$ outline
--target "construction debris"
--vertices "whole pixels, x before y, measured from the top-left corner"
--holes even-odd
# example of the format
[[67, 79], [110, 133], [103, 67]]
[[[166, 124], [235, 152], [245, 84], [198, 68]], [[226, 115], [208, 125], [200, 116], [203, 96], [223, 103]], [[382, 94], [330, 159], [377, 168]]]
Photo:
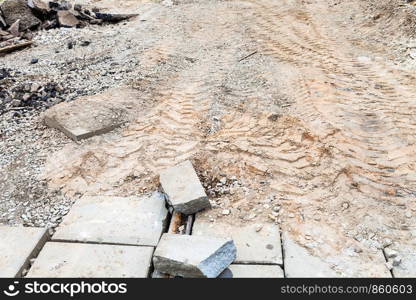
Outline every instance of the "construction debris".
[[201, 237], [185, 235], [168, 234], [164, 234], [161, 239], [155, 251], [153, 261], [155, 270], [159, 272], [176, 276], [187, 277], [216, 278], [235, 260], [237, 251], [233, 241], [229, 239], [210, 237]]
[[35, 16], [30, 8], [27, 4], [27, 0], [5, 0], [1, 5], [1, 10], [6, 24], [10, 26], [16, 22], [16, 21], [20, 20], [20, 30], [23, 31], [34, 28], [41, 24], [41, 20]]
[[32, 38], [30, 31], [38, 29], [50, 29], [60, 27], [65, 27], [69, 28], [76, 27], [83, 27], [89, 24], [96, 24], [115, 23], [126, 20], [137, 16], [137, 14], [120, 14], [100, 13], [97, 9], [93, 12], [85, 8], [78, 4], [74, 5], [66, 1], [52, 1], [44, 2], [40, 0], [5, 0], [0, 7], [0, 54], [8, 53], [25, 47], [31, 44], [26, 41]]
[[173, 167], [161, 171], [160, 176], [160, 182], [163, 189], [167, 196], [167, 200], [174, 209], [185, 214], [192, 214], [204, 209], [210, 207], [210, 203], [203, 187], [190, 161], [185, 161]]

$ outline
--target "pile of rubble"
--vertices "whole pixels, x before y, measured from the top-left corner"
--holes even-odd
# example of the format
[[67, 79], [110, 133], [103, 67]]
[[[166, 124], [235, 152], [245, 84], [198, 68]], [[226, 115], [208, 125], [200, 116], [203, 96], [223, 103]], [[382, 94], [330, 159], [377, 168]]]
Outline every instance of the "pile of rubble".
[[82, 7], [80, 4], [73, 4], [66, 1], [50, 1], [44, 2], [41, 0], [5, 0], [0, 7], [0, 55], [32, 45], [32, 35], [31, 31], [41, 29], [49, 29], [61, 27], [65, 27], [69, 28], [74, 27], [83, 27], [89, 24], [99, 24], [116, 23], [137, 16], [136, 14], [116, 14], [102, 13], [96, 8], [90, 9]]
[[42, 84], [34, 82], [15, 82], [15, 71], [5, 68], [0, 68], [0, 116], [5, 113], [10, 111], [14, 111], [16, 116], [19, 116], [20, 114], [33, 109], [45, 109], [50, 107], [65, 100], [65, 88], [60, 84], [53, 82], [42, 83]]

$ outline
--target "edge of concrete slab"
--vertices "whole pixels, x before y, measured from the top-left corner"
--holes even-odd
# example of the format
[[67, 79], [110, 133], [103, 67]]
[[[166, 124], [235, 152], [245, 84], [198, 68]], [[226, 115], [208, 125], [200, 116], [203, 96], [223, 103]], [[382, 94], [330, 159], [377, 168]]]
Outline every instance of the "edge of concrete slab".
[[123, 125], [124, 122], [117, 123], [107, 127], [93, 131], [82, 133], [75, 134], [69, 130], [59, 124], [60, 123], [53, 118], [48, 117], [50, 116], [44, 116], [44, 121], [47, 126], [57, 129], [61, 131], [67, 136], [71, 139], [77, 142], [81, 140], [89, 138], [97, 135], [101, 135], [109, 132]]

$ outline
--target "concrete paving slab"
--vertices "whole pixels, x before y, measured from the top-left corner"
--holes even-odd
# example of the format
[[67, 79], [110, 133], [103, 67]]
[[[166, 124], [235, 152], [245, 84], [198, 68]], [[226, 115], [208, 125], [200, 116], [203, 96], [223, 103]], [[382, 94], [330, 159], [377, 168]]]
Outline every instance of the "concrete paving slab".
[[117, 278], [121, 277], [126, 278], [144, 278], [148, 276], [152, 256], [154, 248], [148, 247], [88, 244], [68, 243], [48, 242], [42, 250], [29, 271], [27, 277], [34, 278], [44, 277], [49, 278], [61, 278], [65, 277], [86, 278]]
[[[392, 260], [396, 259], [396, 265], [393, 264], [392, 272], [394, 277], [401, 278], [416, 278], [416, 245], [395, 244], [393, 247], [389, 247], [397, 251], [397, 256], [390, 259]], [[398, 260], [401, 263], [397, 263]]]
[[284, 278], [284, 273], [281, 267], [277, 265], [245, 265], [231, 264], [218, 278]]
[[153, 261], [155, 270], [159, 272], [177, 276], [190, 277], [215, 278], [231, 264], [235, 260], [236, 254], [236, 247], [231, 239], [212, 237], [203, 237], [186, 235], [172, 234], [163, 234], [163, 235], [155, 251]]
[[0, 226], [0, 277], [20, 277], [22, 273], [23, 269], [27, 267], [31, 258], [37, 255], [37, 254], [46, 242], [48, 238], [48, 230], [44, 228], [16, 227]]
[[137, 95], [137, 91], [127, 88], [110, 90], [99, 95], [83, 97], [71, 102], [64, 102], [54, 106], [47, 110], [44, 115], [44, 121], [49, 127], [56, 128], [75, 141], [106, 133], [118, 127], [126, 121], [130, 112], [128, 108], [135, 106]]
[[283, 264], [279, 227], [272, 224], [262, 224], [262, 229], [257, 232], [258, 224], [234, 225], [219, 221], [213, 223], [202, 219], [197, 216], [193, 228], [192, 234], [198, 236], [203, 236], [208, 235], [224, 237], [231, 237], [234, 241], [237, 248], [237, 257], [235, 263], [238, 264]]
[[88, 196], [84, 196], [75, 203], [66, 217], [58, 228], [52, 238], [55, 241], [68, 241], [91, 242], [117, 244], [149, 246], [156, 246], [159, 240], [163, 230], [166, 225], [167, 211], [163, 194], [156, 192], [151, 195], [139, 197]]
[[284, 263], [285, 273], [286, 277], [310, 278], [325, 277], [339, 277], [339, 274], [331, 268], [331, 265], [317, 257], [313, 256], [303, 247], [298, 244], [287, 234], [283, 234]]
[[204, 209], [210, 207], [210, 203], [203, 187], [190, 161], [185, 161], [173, 167], [164, 170], [160, 172], [160, 182], [162, 187], [168, 198], [167, 199], [174, 209], [185, 214], [192, 214]]

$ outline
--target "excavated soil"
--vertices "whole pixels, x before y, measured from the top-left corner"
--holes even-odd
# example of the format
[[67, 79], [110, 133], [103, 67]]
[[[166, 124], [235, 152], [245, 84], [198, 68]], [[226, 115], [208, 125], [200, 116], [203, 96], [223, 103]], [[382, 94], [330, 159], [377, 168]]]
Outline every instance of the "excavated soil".
[[70, 196], [88, 194], [131, 195], [154, 189], [158, 184], [157, 171], [187, 159], [192, 160], [211, 198], [214, 208], [201, 215], [211, 220], [222, 218], [230, 222], [276, 222], [284, 231], [289, 231], [313, 253], [327, 259], [345, 271], [343, 256], [353, 256], [366, 269], [372, 262], [374, 250], [381, 248], [387, 239], [407, 243], [415, 236], [416, 188], [416, 92], [413, 59], [409, 56], [413, 43], [413, 8], [401, 1], [248, 0], [244, 1], [189, 1], [135, 4], [127, 0], [118, 5], [110, 0], [94, 4], [122, 10], [136, 7], [141, 17], [128, 23], [129, 28], [115, 38], [118, 42], [137, 41], [129, 56], [140, 61], [135, 67], [139, 73], [125, 84], [142, 92], [140, 102], [148, 103], [139, 118], [119, 130], [79, 143], [69, 143], [49, 157], [43, 173], [51, 188], [58, 189]]

